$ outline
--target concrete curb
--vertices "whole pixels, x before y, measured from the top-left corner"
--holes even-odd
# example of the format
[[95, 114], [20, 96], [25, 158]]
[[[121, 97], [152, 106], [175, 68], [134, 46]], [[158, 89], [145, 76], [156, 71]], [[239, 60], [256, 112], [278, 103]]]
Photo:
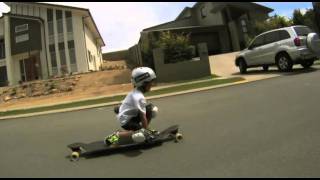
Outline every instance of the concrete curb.
[[[79, 110], [103, 107], [116, 105], [121, 103], [121, 101], [113, 101], [115, 102], [104, 103], [78, 107], [73, 108], [63, 109], [48, 111], [32, 113], [18, 115], [6, 116], [0, 117], [0, 120], [12, 119], [19, 118], [24, 118], [34, 116], [44, 115], [49, 114], [65, 112], [77, 111]], [[216, 85], [202, 88], [194, 89], [183, 91], [172, 93], [165, 94], [146, 97], [147, 100], [154, 99], [185, 94], [189, 93], [193, 93], [201, 91], [225, 87], [236, 85], [263, 80], [273, 78], [275, 77], [269, 77], [262, 79], [258, 79], [249, 81], [245, 79], [245, 80], [232, 83], [229, 83], [220, 85]], [[107, 96], [92, 98], [84, 100], [80, 100], [82, 101], [98, 99], [105, 97], [112, 97], [117, 95], [111, 95], [112, 96]], [[185, 84], [193, 84], [191, 83], [182, 83], [182, 84], [157, 88], [160, 89], [170, 87], [179, 86]], [[36, 105], [35, 107], [22, 109], [21, 108], [18, 110], [24, 110], [36, 108]], [[55, 105], [68, 104], [72, 102], [71, 100], [70, 102], [64, 103], [55, 104]], [[37, 106], [40, 107], [47, 107], [48, 105], [44, 106]], [[197, 81], [199, 82], [203, 82], [207, 80], [202, 80], [204, 81]], [[120, 95], [127, 95], [122, 93], [123, 94], [117, 94]], [[78, 101], [72, 101], [75, 102], [80, 102]], [[279, 76], [274, 76], [277, 77]], [[195, 83], [197, 82], [192, 82]]]

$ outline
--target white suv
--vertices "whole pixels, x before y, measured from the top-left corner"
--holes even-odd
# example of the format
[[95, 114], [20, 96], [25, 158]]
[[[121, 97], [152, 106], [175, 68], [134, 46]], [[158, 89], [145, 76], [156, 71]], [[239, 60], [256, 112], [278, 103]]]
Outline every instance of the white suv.
[[257, 67], [262, 66], [266, 72], [271, 65], [276, 65], [280, 71], [291, 71], [294, 64], [301, 64], [304, 68], [308, 68], [313, 65], [314, 62], [317, 58], [320, 53], [320, 44], [319, 38], [317, 34], [312, 32], [312, 30], [306, 26], [292, 26], [290, 27], [282, 28], [266, 32], [259, 35], [253, 40], [247, 48], [239, 52], [236, 56], [235, 65], [239, 67], [240, 73], [246, 73], [248, 68], [253, 67]]

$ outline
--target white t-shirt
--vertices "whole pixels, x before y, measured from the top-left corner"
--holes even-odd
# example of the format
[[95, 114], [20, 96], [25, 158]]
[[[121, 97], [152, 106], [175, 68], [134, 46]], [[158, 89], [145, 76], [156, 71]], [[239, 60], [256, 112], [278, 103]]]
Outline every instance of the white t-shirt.
[[146, 100], [142, 92], [135, 88], [134, 90], [130, 92], [122, 102], [121, 107], [120, 105], [119, 113], [117, 116], [117, 118], [120, 122], [121, 126], [125, 125], [132, 117], [136, 117], [139, 113], [139, 111], [143, 113], [146, 113], [146, 104], [147, 106]]

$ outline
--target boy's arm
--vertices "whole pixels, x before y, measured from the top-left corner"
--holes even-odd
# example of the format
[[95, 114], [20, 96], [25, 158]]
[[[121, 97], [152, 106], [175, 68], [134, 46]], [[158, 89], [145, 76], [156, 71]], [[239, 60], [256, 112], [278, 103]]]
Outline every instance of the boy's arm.
[[140, 117], [142, 124], [143, 128], [147, 129], [148, 127], [148, 121], [145, 113], [144, 113], [140, 111]]

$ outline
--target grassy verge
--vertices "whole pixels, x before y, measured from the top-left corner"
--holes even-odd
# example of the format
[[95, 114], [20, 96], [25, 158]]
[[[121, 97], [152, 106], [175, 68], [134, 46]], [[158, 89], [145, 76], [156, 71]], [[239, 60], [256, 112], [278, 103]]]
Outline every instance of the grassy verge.
[[[25, 110], [16, 110], [4, 112], [0, 112], [0, 117], [3, 116], [15, 115], [32, 113], [39, 112], [70, 108], [99, 104], [111, 102], [120, 101], [124, 99], [126, 95], [117, 95], [119, 96], [108, 97], [95, 100], [89, 100], [71, 103], [44, 107], [36, 108]], [[146, 98], [147, 97], [163, 94], [171, 93], [188, 90], [200, 88], [229, 83], [240, 81], [245, 79], [238, 77], [237, 78], [223, 79], [218, 80], [214, 79], [203, 82], [199, 82], [190, 84], [171, 87], [166, 88], [152, 91], [146, 94]], [[186, 81], [189, 82], [191, 81]]]

